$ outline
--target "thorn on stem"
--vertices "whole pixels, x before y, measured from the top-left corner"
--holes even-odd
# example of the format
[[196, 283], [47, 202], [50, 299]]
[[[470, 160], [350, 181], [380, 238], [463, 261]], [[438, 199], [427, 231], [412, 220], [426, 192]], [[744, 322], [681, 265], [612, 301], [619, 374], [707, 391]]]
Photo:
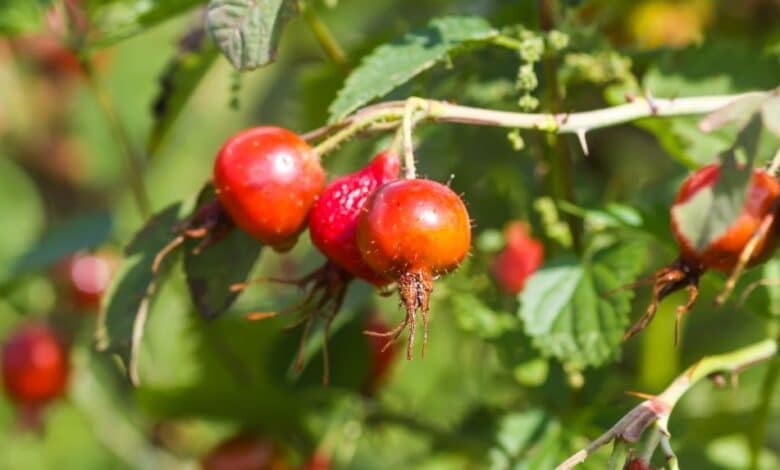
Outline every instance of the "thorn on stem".
[[586, 135], [587, 130], [585, 129], [578, 129], [576, 132], [577, 137], [580, 145], [585, 156], [589, 156], [589, 150]]

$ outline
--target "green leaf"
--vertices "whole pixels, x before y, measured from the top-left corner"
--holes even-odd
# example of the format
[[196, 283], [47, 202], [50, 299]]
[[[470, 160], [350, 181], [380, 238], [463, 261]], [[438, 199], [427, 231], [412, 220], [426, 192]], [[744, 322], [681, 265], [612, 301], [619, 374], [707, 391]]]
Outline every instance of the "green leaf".
[[478, 296], [468, 292], [462, 291], [450, 293], [450, 308], [460, 329], [486, 339], [495, 339], [516, 327], [517, 321], [513, 315], [505, 312], [497, 312], [488, 307]]
[[[642, 80], [641, 90], [646, 90], [659, 97], [692, 96], [728, 94], [770, 89], [777, 86], [777, 78], [780, 74], [780, 63], [746, 41], [713, 39], [695, 47], [662, 53], [648, 69]], [[737, 128], [732, 126], [723, 127], [715, 131], [704, 133], [699, 127], [700, 118], [695, 115], [670, 118], [649, 118], [638, 121], [636, 125], [653, 133], [664, 149], [680, 162], [691, 169], [711, 162], [715, 156], [728, 150], [733, 144]], [[771, 144], [762, 143], [762, 151], [757, 160], [762, 161], [771, 157], [775, 150]], [[615, 104], [625, 101], [624, 93], [617, 93], [620, 87], [613, 87], [608, 97]], [[620, 90], [635, 92], [639, 90]]]
[[51, 0], [5, 0], [0, 8], [0, 34], [5, 35], [15, 35], [40, 31], [44, 29], [44, 20], [46, 17], [46, 10], [52, 4]]
[[534, 346], [547, 356], [552, 356], [578, 369], [588, 366], [598, 366], [619, 356], [619, 348], [630, 310], [630, 303], [633, 293], [629, 291], [614, 291], [629, 282], [641, 271], [645, 261], [646, 246], [643, 242], [627, 241], [604, 248], [585, 260], [568, 257], [552, 261], [534, 274], [528, 281], [520, 298], [521, 305], [519, 314], [523, 321], [526, 334], [532, 338]]
[[43, 202], [34, 183], [26, 173], [8, 156], [0, 154], [0, 211], [0, 220], [4, 220], [10, 227], [0, 232], [0, 278], [3, 278], [7, 268], [13, 260], [31, 248], [42, 231], [45, 223], [44, 216]]
[[297, 3], [293, 0], [211, 0], [208, 5], [207, 18], [207, 29], [214, 41], [225, 56], [237, 70], [251, 70], [268, 64], [274, 61], [276, 50], [283, 30], [287, 22], [297, 14]]
[[206, 40], [205, 29], [200, 26], [188, 32], [181, 40], [176, 55], [171, 59], [159, 80], [160, 88], [153, 105], [153, 113], [155, 120], [147, 142], [147, 149], [150, 156], [155, 153], [167, 135], [175, 121], [193, 93], [213, 64], [218, 55], [218, 51], [210, 41]]
[[764, 126], [772, 132], [776, 136], [780, 139], [780, 96], [776, 96], [763, 104], [762, 111]]
[[[200, 239], [189, 238], [185, 243], [184, 268], [190, 295], [199, 312], [207, 319], [213, 319], [226, 312], [240, 293], [230, 291], [230, 285], [246, 281], [260, 254], [262, 246], [259, 242], [241, 230], [233, 229], [225, 238], [207, 247], [201, 253], [196, 253], [196, 248], [201, 243]], [[209, 185], [201, 191], [198, 200], [198, 207], [215, 200], [215, 195], [213, 186]]]
[[131, 380], [137, 382], [135, 356], [143, 331], [145, 321], [152, 298], [155, 293], [159, 276], [170, 266], [173, 253], [167, 256], [156, 277], [152, 270], [152, 264], [156, 255], [175, 237], [174, 227], [181, 221], [182, 204], [177, 203], [156, 214], [136, 235], [126, 249], [126, 256], [109, 289], [98, 321], [97, 334], [98, 349], [117, 354], [126, 368]]
[[466, 44], [488, 40], [498, 34], [483, 18], [465, 17], [445, 17], [432, 20], [425, 28], [412, 32], [393, 42], [379, 47], [362, 60], [362, 64], [352, 72], [329, 109], [331, 122], [337, 121], [356, 109], [377, 98], [383, 96], [443, 60]]
[[33, 248], [15, 261], [11, 268], [12, 275], [16, 276], [33, 271], [44, 269], [53, 265], [63, 258], [80, 250], [97, 247], [108, 239], [112, 229], [112, 222], [111, 215], [107, 212], [100, 212], [75, 218], [60, 226], [56, 227], [44, 235]]
[[[675, 205], [672, 210], [672, 216], [678, 221], [680, 233], [698, 250], [702, 250], [718, 239], [732, 226], [744, 207], [747, 189], [752, 173], [752, 163], [755, 157], [756, 149], [762, 121], [757, 113], [741, 132], [733, 150], [724, 155], [718, 179], [715, 184], [701, 189], [686, 202]], [[739, 166], [736, 159], [738, 153], [744, 153], [747, 158], [746, 164]]]
[[709, 114], [702, 119], [699, 125], [700, 129], [705, 132], [716, 130], [730, 123], [739, 122], [743, 124], [773, 96], [771, 92], [757, 92], [750, 93]]
[[172, 0], [158, 1], [136, 0], [86, 0], [84, 7], [88, 17], [90, 26], [87, 40], [89, 45], [95, 47], [106, 47], [135, 35], [189, 10], [198, 5], [203, 3], [203, 0]]

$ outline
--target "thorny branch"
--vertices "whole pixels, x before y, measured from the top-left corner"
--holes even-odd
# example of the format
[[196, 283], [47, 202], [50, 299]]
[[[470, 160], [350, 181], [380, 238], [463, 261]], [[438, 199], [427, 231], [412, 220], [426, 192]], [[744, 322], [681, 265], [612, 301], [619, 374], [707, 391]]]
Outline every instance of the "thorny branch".
[[616, 125], [647, 117], [658, 116], [677, 116], [709, 113], [757, 92], [739, 94], [675, 98], [629, 97], [627, 103], [601, 109], [574, 113], [524, 113], [501, 111], [458, 105], [449, 102], [413, 97], [406, 100], [382, 102], [365, 107], [335, 123], [309, 132], [303, 136], [307, 140], [315, 140], [331, 134], [320, 142], [316, 149], [320, 156], [334, 150], [345, 141], [364, 131], [389, 130], [402, 124], [409, 102], [414, 103], [415, 108], [427, 111], [419, 119], [429, 121], [512, 128], [531, 129], [550, 132], [576, 134], [582, 143], [585, 134], [592, 130]]
[[749, 366], [768, 359], [777, 354], [778, 348], [777, 341], [773, 339], [767, 339], [731, 352], [703, 358], [691, 366], [674, 380], [661, 394], [648, 398], [632, 409], [611, 428], [558, 466], [557, 470], [569, 470], [583, 461], [601, 447], [617, 439], [632, 443], [637, 442], [645, 430], [655, 424], [662, 433], [661, 446], [670, 462], [676, 464], [676, 460], [669, 444], [668, 420], [673, 409], [682, 396], [703, 378], [725, 373], [736, 375]]

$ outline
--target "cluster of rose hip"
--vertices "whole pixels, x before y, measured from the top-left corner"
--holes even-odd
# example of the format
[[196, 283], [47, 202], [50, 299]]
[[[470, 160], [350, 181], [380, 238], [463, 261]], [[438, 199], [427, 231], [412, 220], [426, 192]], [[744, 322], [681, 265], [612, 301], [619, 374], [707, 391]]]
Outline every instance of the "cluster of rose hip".
[[456, 269], [470, 249], [471, 231], [469, 216], [463, 201], [448, 186], [427, 179], [399, 178], [400, 164], [399, 155], [389, 151], [380, 153], [365, 167], [354, 173], [342, 176], [328, 184], [318, 155], [301, 137], [287, 130], [275, 127], [258, 127], [238, 133], [227, 141], [216, 158], [213, 180], [220, 207], [234, 224], [262, 243], [280, 252], [290, 250], [307, 227], [313, 243], [328, 260], [323, 267], [295, 282], [309, 290], [306, 299], [294, 309], [303, 312], [301, 320], [307, 332], [314, 317], [323, 317], [326, 332], [344, 297], [348, 283], [356, 277], [382, 289], [396, 285], [407, 315], [402, 323], [391, 331], [367, 331], [370, 335], [390, 338], [389, 345], [408, 327], [407, 357], [411, 358], [415, 339], [416, 316], [419, 311], [423, 321], [423, 354], [427, 337], [429, 298], [434, 278]]

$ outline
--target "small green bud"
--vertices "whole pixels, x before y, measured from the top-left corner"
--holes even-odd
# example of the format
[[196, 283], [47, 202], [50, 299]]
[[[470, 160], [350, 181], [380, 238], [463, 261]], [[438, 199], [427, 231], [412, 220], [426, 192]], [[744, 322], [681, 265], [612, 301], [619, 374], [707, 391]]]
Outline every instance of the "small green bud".
[[538, 85], [538, 80], [536, 75], [532, 64], [524, 64], [518, 69], [517, 80], [516, 85], [519, 90], [524, 91], [531, 91], [535, 89]]
[[547, 41], [550, 46], [553, 50], [559, 51], [565, 49], [569, 44], [569, 37], [567, 34], [557, 30], [551, 30], [548, 34]]
[[539, 105], [539, 100], [535, 97], [527, 93], [518, 100], [518, 105], [522, 110], [527, 111], [532, 111], [536, 109]]
[[541, 37], [531, 36], [522, 40], [520, 51], [520, 56], [524, 61], [533, 63], [539, 61], [544, 51], [544, 42]]

